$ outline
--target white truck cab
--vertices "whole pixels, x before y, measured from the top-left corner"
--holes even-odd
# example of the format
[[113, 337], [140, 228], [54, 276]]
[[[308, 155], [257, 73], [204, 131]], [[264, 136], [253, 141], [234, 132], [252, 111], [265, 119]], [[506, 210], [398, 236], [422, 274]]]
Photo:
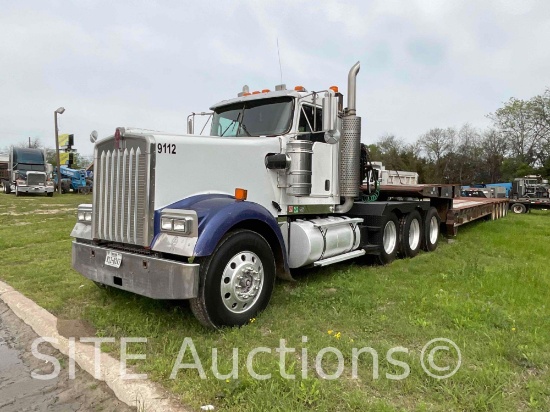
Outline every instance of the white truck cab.
[[[77, 223], [73, 231], [73, 268], [95, 282], [157, 299], [190, 299], [192, 310], [199, 321], [209, 327], [242, 325], [267, 307], [276, 276], [292, 280], [290, 270], [297, 267], [322, 266], [368, 254], [377, 254], [382, 262], [388, 263], [399, 253], [412, 257], [423, 247], [428, 250], [436, 249], [440, 218], [427, 202], [373, 202], [362, 199], [376, 188], [360, 186], [369, 170], [361, 159], [360, 121], [355, 108], [355, 84], [359, 62], [350, 71], [348, 78], [348, 107], [343, 109], [343, 97], [335, 86], [320, 92], [309, 92], [301, 86], [289, 91], [284, 87], [250, 93], [247, 87], [233, 99], [223, 101], [211, 107], [209, 136], [194, 134], [193, 116], [188, 120], [188, 133], [183, 135], [131, 128], [117, 128], [115, 134], [95, 143], [93, 204], [79, 206]], [[366, 181], [377, 181], [371, 176]]]

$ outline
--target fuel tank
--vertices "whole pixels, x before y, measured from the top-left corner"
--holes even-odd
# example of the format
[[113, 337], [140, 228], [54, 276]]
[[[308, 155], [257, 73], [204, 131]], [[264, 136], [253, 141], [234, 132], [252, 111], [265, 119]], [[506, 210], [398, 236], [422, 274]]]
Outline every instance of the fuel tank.
[[298, 268], [312, 264], [317, 261], [349, 252], [358, 248], [360, 243], [360, 231], [357, 224], [363, 219], [351, 218], [344, 216], [304, 220], [297, 220], [290, 223], [290, 230], [288, 223], [284, 223], [281, 228], [283, 236], [288, 252], [290, 268]]

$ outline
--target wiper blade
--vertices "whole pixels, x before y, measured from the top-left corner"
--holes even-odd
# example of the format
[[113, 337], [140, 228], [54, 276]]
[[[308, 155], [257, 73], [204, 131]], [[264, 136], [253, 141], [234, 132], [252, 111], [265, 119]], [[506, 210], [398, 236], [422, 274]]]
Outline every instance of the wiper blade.
[[241, 124], [240, 122], [239, 128], [237, 131], [237, 135], [239, 135], [239, 132], [241, 128], [247, 135], [247, 136], [251, 137], [251, 135], [248, 131], [244, 123], [244, 118], [245, 106], [243, 106], [243, 109], [241, 113], [242, 115]]
[[244, 124], [245, 123], [241, 123], [240, 129], [241, 127], [242, 129], [247, 135], [247, 136], [251, 137], [252, 136], [249, 132]]
[[241, 116], [241, 113], [239, 113], [236, 119], [231, 122], [220, 136], [221, 137], [223, 137], [228, 130], [237, 122], [238, 122]]

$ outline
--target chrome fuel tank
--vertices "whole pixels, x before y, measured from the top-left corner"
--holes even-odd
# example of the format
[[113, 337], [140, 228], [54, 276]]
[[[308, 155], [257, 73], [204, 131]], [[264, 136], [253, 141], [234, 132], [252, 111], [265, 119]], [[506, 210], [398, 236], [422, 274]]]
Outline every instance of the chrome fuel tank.
[[290, 231], [288, 227], [288, 223], [284, 223], [281, 228], [288, 252], [290, 268], [296, 268], [309, 265], [319, 260], [324, 259], [346, 253], [358, 248], [360, 241], [360, 231], [357, 224], [363, 219], [355, 219], [343, 216], [344, 217], [331, 217], [307, 220], [297, 220], [290, 223]]

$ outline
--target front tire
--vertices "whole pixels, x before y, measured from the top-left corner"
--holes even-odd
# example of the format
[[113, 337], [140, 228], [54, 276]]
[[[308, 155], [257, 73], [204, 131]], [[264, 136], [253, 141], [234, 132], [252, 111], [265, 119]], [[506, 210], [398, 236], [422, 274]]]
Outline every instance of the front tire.
[[229, 233], [221, 240], [212, 255], [201, 261], [200, 270], [200, 279], [198, 297], [190, 300], [190, 304], [192, 311], [201, 324], [211, 328], [218, 328], [226, 326], [242, 326], [267, 307], [272, 294], [275, 280], [275, 263], [272, 251], [267, 241], [258, 233], [248, 230], [238, 230]]

